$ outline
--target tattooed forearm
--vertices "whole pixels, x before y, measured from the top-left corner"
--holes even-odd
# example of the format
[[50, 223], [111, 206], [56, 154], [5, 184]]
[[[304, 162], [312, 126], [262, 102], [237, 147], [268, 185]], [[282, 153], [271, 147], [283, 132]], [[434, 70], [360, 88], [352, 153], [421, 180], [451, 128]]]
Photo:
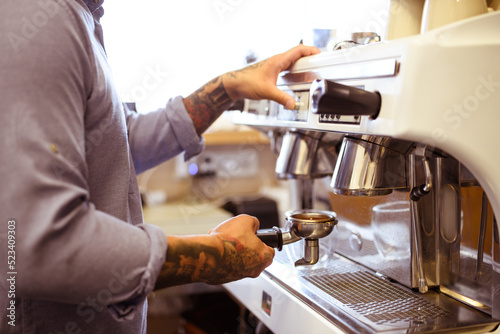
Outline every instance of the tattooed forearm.
[[234, 102], [227, 93], [222, 80], [222, 76], [220, 76], [207, 83], [183, 100], [188, 113], [193, 120], [196, 131], [200, 135], [219, 117], [221, 113], [229, 108]]
[[196, 131], [200, 135], [226, 110], [233, 104], [235, 100], [245, 97], [240, 95], [242, 86], [246, 85], [241, 80], [242, 77], [258, 69], [264, 65], [266, 60], [252, 64], [242, 69], [226, 73], [212, 80], [194, 92], [186, 98], [182, 99], [188, 112], [194, 123]]
[[217, 281], [212, 284], [219, 284], [239, 279], [243, 277], [256, 277], [263, 270], [265, 266], [263, 263], [270, 263], [272, 257], [267, 252], [263, 259], [255, 250], [246, 249], [236, 241], [225, 239], [221, 239], [224, 246], [224, 253], [222, 259], [222, 264], [217, 271]]
[[[167, 259], [157, 280], [155, 288], [158, 289], [166, 287], [194, 282], [204, 282], [210, 284], [220, 284], [246, 277], [256, 277], [264, 268], [263, 262], [268, 263], [272, 260], [270, 257], [263, 260], [256, 251], [246, 248], [237, 241], [219, 236], [202, 236], [204, 237], [179, 238], [169, 239], [169, 247], [167, 253]], [[208, 239], [213, 243], [207, 242]]]
[[194, 282], [208, 282], [213, 274], [217, 265], [221, 260], [223, 252], [218, 248], [218, 244], [211, 245], [205, 241], [207, 237], [192, 237], [180, 238], [170, 237], [166, 260], [156, 283], [156, 288], [160, 288]]

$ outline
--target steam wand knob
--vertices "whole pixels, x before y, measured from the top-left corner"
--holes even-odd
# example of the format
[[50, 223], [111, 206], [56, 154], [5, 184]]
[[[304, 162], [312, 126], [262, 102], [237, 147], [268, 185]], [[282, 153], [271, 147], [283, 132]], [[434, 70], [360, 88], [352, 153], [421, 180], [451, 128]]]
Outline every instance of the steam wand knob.
[[419, 185], [421, 186], [417, 186], [413, 187], [410, 193], [410, 199], [413, 201], [417, 201], [429, 193], [429, 190], [426, 189], [425, 185]]
[[415, 202], [429, 193], [432, 188], [432, 184], [433, 180], [431, 171], [430, 170], [430, 165], [428, 159], [424, 159], [424, 164], [426, 180], [425, 184], [418, 186], [413, 187], [410, 193], [410, 199]]

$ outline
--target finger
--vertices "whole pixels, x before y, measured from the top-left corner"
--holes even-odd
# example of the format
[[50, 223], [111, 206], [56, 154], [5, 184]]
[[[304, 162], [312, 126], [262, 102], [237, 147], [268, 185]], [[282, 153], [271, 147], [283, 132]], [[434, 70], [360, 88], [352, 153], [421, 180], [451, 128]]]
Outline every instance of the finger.
[[272, 258], [276, 257], [275, 256], [275, 249], [271, 247], [268, 246], [268, 249], [269, 247], [272, 253], [272, 257], [270, 262], [272, 262]]
[[235, 217], [235, 218], [239, 219], [241, 224], [243, 224], [245, 225], [245, 229], [248, 228], [249, 228], [255, 232], [259, 229], [260, 223], [258, 219], [254, 216], [253, 216], [246, 214], [242, 214]]
[[296, 46], [287, 51], [288, 52], [292, 54], [296, 57], [300, 57], [312, 55], [317, 54], [321, 52], [317, 47], [312, 46], [308, 46], [301, 44], [300, 44]]
[[253, 224], [254, 232], [258, 232], [256, 231], [258, 230], [260, 226], [260, 222], [259, 222], [258, 218], [254, 217], [255, 216], [251, 216], [249, 217], [253, 218]]
[[[308, 56], [320, 53], [319, 49], [315, 47], [311, 47], [302, 45], [299, 45], [295, 47], [282, 54], [277, 63], [278, 72], [280, 72], [287, 69], [299, 59], [304, 56]], [[293, 110], [295, 107], [295, 99], [287, 93], [283, 91], [278, 89], [274, 84], [273, 87], [269, 87], [267, 94], [270, 96], [268, 98], [281, 104], [288, 110]]]
[[285, 52], [284, 54], [282, 66], [283, 70], [288, 68], [299, 59], [303, 57], [317, 54], [321, 53], [320, 52], [319, 48], [302, 45], [299, 45]]
[[282, 105], [287, 109], [292, 111], [295, 107], [295, 100], [292, 96], [276, 87], [271, 87], [269, 90], [268, 95], [269, 93], [269, 99], [270, 99]]

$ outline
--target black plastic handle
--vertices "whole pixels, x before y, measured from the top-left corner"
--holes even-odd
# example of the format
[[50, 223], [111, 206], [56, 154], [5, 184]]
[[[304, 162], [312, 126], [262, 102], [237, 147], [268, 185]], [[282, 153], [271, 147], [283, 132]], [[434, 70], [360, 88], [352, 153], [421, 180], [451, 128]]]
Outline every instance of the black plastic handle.
[[315, 80], [311, 86], [310, 91], [312, 102], [311, 109], [314, 114], [341, 115], [361, 116], [365, 115], [375, 119], [378, 115], [381, 105], [381, 95], [377, 92], [371, 92], [351, 86], [344, 85], [328, 80]]
[[418, 201], [421, 198], [429, 193], [429, 190], [426, 190], [426, 185], [421, 185], [413, 188], [410, 193], [410, 199], [414, 201]]
[[256, 235], [262, 242], [271, 247], [276, 248], [280, 251], [282, 250], [283, 244], [282, 231], [276, 226], [271, 229], [261, 229], [256, 232]]

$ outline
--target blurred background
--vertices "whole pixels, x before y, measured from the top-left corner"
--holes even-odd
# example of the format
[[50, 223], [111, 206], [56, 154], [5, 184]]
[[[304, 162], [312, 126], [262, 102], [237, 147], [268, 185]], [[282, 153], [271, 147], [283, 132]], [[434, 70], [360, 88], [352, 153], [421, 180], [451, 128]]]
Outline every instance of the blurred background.
[[162, 107], [170, 96], [188, 95], [209, 80], [225, 72], [243, 67], [250, 60], [260, 60], [289, 49], [303, 40], [304, 44], [322, 46], [347, 37], [351, 32], [370, 31], [383, 36], [388, 14], [389, 0], [312, 0], [308, 1], [292, 0], [202, 0], [183, 1], [142, 0], [139, 7], [137, 0], [107, 0], [104, 6], [105, 14], [102, 20], [107, 51], [114, 73], [119, 94], [125, 102], [135, 102], [139, 112], [147, 112]]

